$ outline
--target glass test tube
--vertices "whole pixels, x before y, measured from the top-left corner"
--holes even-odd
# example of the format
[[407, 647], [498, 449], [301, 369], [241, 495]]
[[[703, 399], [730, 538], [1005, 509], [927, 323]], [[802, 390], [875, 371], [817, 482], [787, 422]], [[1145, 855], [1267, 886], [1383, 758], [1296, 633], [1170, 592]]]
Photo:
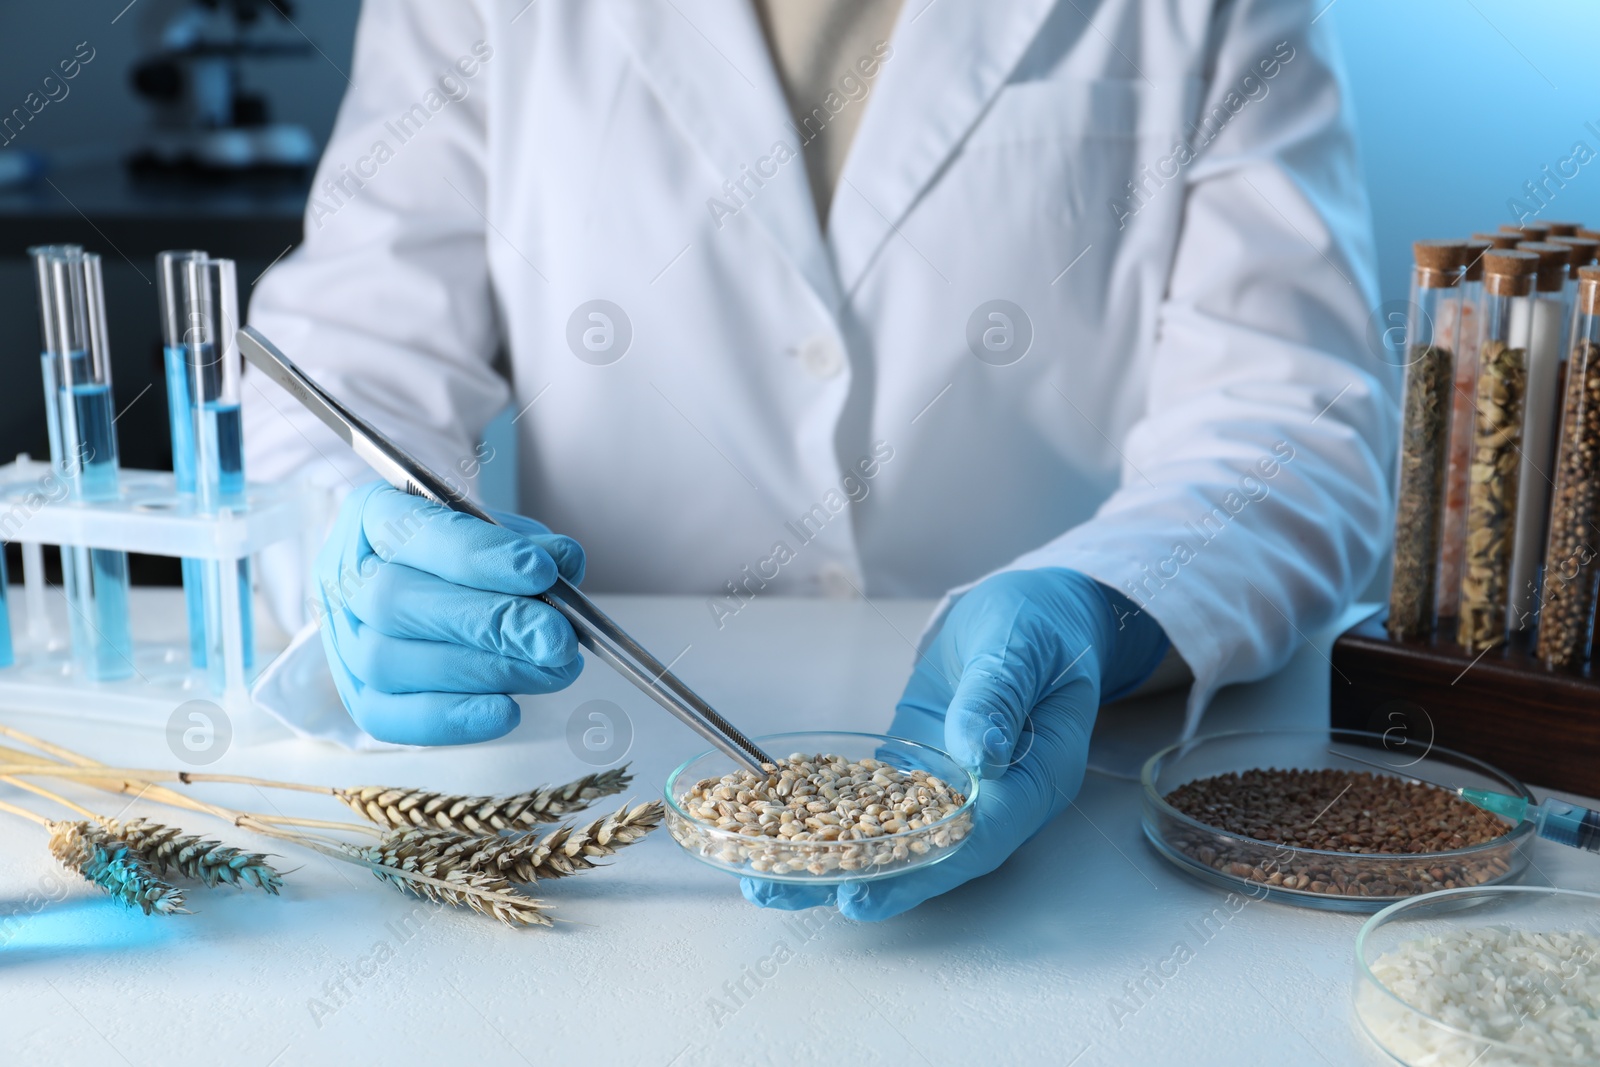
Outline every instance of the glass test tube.
[[1471, 235], [1471, 240], [1486, 242], [1494, 249], [1514, 249], [1518, 243], [1525, 239], [1520, 233], [1500, 231], [1480, 232]]
[[1529, 306], [1540, 258], [1534, 253], [1516, 250], [1492, 250], [1484, 255], [1484, 290], [1479, 312], [1479, 367], [1474, 399], [1475, 412], [1469, 472], [1466, 549], [1461, 583], [1458, 643], [1470, 651], [1482, 650], [1505, 641], [1512, 541], [1515, 532], [1522, 418], [1533, 317]]
[[1499, 228], [1502, 233], [1519, 236], [1519, 241], [1534, 242], [1544, 242], [1549, 236], [1551, 231], [1548, 225], [1538, 222], [1523, 224], [1502, 224]]
[[[99, 255], [56, 246], [34, 250], [44, 341], [47, 404], [55, 408], [51, 458], [67, 482], [72, 500], [90, 503], [115, 499], [119, 492], [110, 363]], [[74, 656], [87, 678], [113, 681], [133, 674], [131, 635], [128, 614], [129, 575], [125, 551], [64, 545], [61, 554]]]
[[1440, 536], [1439, 569], [1436, 584], [1436, 615], [1442, 625], [1447, 620], [1452, 623], [1458, 616], [1461, 564], [1465, 550], [1466, 504], [1474, 396], [1477, 370], [1479, 331], [1477, 315], [1482, 293], [1483, 256], [1492, 246], [1491, 241], [1475, 238], [1466, 242], [1466, 259], [1459, 297], [1440, 300], [1441, 333], [1458, 337], [1455, 353], [1444, 506]]
[[82, 256], [83, 246], [64, 244], [31, 247], [28, 252], [35, 266], [37, 291], [39, 295], [42, 327], [41, 369], [44, 388], [47, 428], [51, 462], [56, 475], [65, 478], [66, 470], [60, 432], [60, 386], [57, 373], [57, 354], [51, 350], [51, 332], [56, 326], [46, 299], [49, 283], [47, 264], [52, 258]]
[[1536, 653], [1548, 668], [1579, 667], [1588, 653], [1595, 624], [1600, 536], [1595, 530], [1600, 521], [1600, 267], [1586, 266], [1579, 269], [1579, 284], [1564, 391], [1545, 563], [1545, 579]]
[[1526, 306], [1532, 317], [1528, 354], [1515, 531], [1512, 550], [1508, 611], [1509, 628], [1513, 633], [1531, 630], [1539, 607], [1540, 571], [1546, 545], [1546, 527], [1552, 487], [1551, 468], [1555, 452], [1560, 380], [1569, 335], [1567, 290], [1569, 247], [1560, 243], [1520, 243], [1518, 247], [1540, 257], [1532, 300], [1515, 308]]
[[[197, 509], [204, 514], [217, 514], [226, 509], [243, 508], [245, 501], [240, 394], [241, 356], [234, 336], [240, 325], [234, 260], [191, 257], [183, 262], [184, 343], [195, 448], [195, 488]], [[236, 634], [243, 651], [242, 667], [247, 670], [254, 664], [249, 559], [240, 559], [236, 564], [208, 562], [204, 565], [206, 664], [213, 688], [220, 692], [227, 683], [225, 650]]]
[[[198, 250], [168, 250], [157, 255], [157, 287], [163, 331], [163, 350], [174, 473], [178, 494], [192, 497], [196, 490], [196, 445], [194, 433], [195, 415], [190, 389], [185, 344], [185, 264], [189, 259], [206, 259], [206, 253]], [[192, 666], [205, 668], [207, 644], [205, 626], [203, 561], [185, 558], [181, 561]]]
[[8, 578], [3, 545], [0, 545], [0, 668], [14, 664], [14, 650], [9, 615]]
[[[1446, 298], [1459, 302], [1461, 273], [1465, 260], [1465, 241], [1419, 241], [1414, 244], [1415, 265], [1412, 278], [1410, 318], [1407, 329], [1402, 405], [1402, 435], [1398, 467], [1393, 577], [1387, 631], [1398, 640], [1421, 636], [1432, 632], [1450, 418], [1455, 336], [1440, 333], [1440, 302]], [[1459, 316], [1451, 314], [1452, 330], [1459, 327]]]
[[1600, 250], [1600, 240], [1576, 236], [1551, 236], [1550, 241], [1568, 247], [1570, 252], [1567, 291], [1569, 314], [1576, 301], [1580, 268], [1596, 262], [1597, 254]]
[[[41, 372], [44, 394], [48, 444], [53, 476], [65, 479], [66, 469], [60, 431], [60, 386], [57, 380], [56, 357], [51, 350], [50, 333], [54, 326], [45, 297], [49, 284], [46, 264], [51, 257], [81, 255], [84, 249], [80, 245], [63, 244], [31, 247], [28, 251], [35, 267], [37, 290], [39, 294], [42, 326]], [[69, 603], [76, 603], [71, 594], [75, 584], [72, 577], [74, 570], [68, 565], [70, 549], [62, 548], [62, 569], [68, 592]], [[36, 616], [30, 623], [30, 631], [37, 631], [39, 635], [47, 634], [46, 623]]]

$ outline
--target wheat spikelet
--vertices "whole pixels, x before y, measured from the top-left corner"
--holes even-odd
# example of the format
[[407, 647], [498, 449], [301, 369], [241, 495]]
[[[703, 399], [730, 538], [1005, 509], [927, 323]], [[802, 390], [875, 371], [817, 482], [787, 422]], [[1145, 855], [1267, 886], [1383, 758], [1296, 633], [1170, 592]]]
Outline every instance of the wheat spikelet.
[[138, 908], [145, 914], [186, 914], [182, 892], [158, 878], [131, 850], [125, 842], [91, 822], [49, 822], [51, 854], [64, 866], [99, 886], [121, 904]]
[[660, 824], [665, 813], [662, 801], [653, 801], [629, 808], [625, 805], [616, 812], [582, 826], [571, 828], [562, 827], [548, 835], [540, 845], [546, 850], [536, 871], [539, 877], [561, 877], [598, 866], [593, 860], [614, 855], [618, 849], [640, 840]]
[[434, 827], [463, 834], [489, 836], [504, 830], [528, 829], [586, 808], [594, 799], [623, 791], [631, 780], [626, 766], [589, 775], [564, 785], [540, 788], [512, 796], [463, 796], [380, 786], [367, 786], [334, 790], [334, 795], [361, 816], [384, 828]]
[[560, 826], [541, 836], [535, 833], [495, 837], [476, 837], [430, 828], [405, 829], [387, 835], [384, 843], [421, 863], [488, 872], [516, 883], [533, 883], [543, 879], [560, 878], [599, 866], [594, 860], [613, 855], [618, 849], [639, 840], [660, 824], [664, 813], [662, 802], [654, 801], [630, 808], [625, 805], [617, 812], [580, 827]]
[[124, 841], [135, 856], [160, 876], [175, 871], [210, 888], [223, 884], [256, 887], [276, 896], [282, 883], [282, 875], [268, 863], [264, 855], [242, 851], [218, 841], [184, 833], [181, 828], [147, 821], [141, 818], [125, 823], [107, 820], [105, 826], [108, 832]]
[[[551, 921], [543, 912], [542, 901], [520, 894], [508, 879], [480, 870], [472, 870], [457, 862], [426, 855], [401, 839], [407, 830], [386, 835], [381, 844], [370, 846], [344, 845], [345, 851], [363, 862], [384, 869], [374, 869], [375, 877], [401, 890], [440, 903], [468, 907], [477, 912], [495, 918], [507, 926], [528, 925], [551, 925]], [[439, 885], [413, 878], [412, 873], [450, 884]]]

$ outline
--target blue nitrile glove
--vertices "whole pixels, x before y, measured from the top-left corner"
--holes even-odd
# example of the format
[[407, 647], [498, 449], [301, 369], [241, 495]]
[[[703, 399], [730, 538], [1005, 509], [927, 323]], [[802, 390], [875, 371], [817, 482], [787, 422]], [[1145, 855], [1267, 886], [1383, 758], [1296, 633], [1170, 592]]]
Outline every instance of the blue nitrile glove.
[[926, 653], [919, 656], [888, 733], [942, 748], [985, 779], [976, 805], [973, 828], [966, 845], [947, 860], [907, 875], [831, 888], [743, 879], [744, 896], [758, 905], [794, 910], [836, 903], [845, 917], [869, 922], [891, 917], [994, 869], [1064, 809], [1076, 795], [1085, 771], [1089, 738], [1100, 702], [1125, 694], [1149, 676], [1165, 654], [1169, 643], [1161, 627], [1123, 596], [1078, 572], [1057, 568], [1004, 572], [981, 582], [955, 602]]
[[324, 647], [338, 691], [355, 721], [373, 737], [390, 742], [424, 745], [466, 744], [499, 737], [517, 726], [521, 712], [510, 695], [561, 690], [577, 678], [582, 666], [575, 634], [565, 617], [532, 596], [551, 587], [559, 574], [576, 584], [586, 565], [580, 545], [529, 519], [496, 513], [499, 527], [404, 493], [380, 482], [359, 488], [348, 497], [314, 566], [315, 598]]

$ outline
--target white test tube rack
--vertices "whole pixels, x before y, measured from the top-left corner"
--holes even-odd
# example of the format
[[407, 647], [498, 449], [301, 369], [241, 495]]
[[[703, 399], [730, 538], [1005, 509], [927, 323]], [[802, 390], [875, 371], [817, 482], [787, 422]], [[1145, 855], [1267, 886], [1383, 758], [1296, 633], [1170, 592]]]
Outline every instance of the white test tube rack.
[[0, 708], [163, 729], [179, 704], [200, 698], [218, 704], [229, 715], [236, 740], [251, 733], [265, 716], [253, 704], [248, 687], [271, 658], [257, 647], [255, 669], [246, 671], [237, 582], [219, 581], [224, 652], [223, 691], [216, 693], [207, 670], [192, 668], [186, 631], [167, 642], [140, 640], [138, 618], [129, 621], [135, 635], [132, 677], [110, 682], [89, 680], [74, 663], [65, 625], [58, 625], [51, 598], [66, 602], [62, 591], [46, 585], [43, 545], [71, 545], [233, 564], [276, 542], [299, 538], [311, 554], [330, 505], [324, 492], [307, 486], [248, 484], [244, 509], [223, 508], [215, 515], [196, 513], [193, 497], [178, 494], [172, 472], [119, 470], [120, 494], [116, 501], [90, 503], [61, 499], [63, 480], [50, 464], [23, 455], [0, 469], [0, 538], [22, 545], [24, 626], [18, 627], [13, 613], [14, 664], [0, 669]]

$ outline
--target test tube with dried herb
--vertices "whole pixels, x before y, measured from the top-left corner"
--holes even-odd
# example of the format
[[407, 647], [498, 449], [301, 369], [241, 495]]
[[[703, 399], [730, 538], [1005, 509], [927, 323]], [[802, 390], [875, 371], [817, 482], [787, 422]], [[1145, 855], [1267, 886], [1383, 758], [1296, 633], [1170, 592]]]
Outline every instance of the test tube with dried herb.
[[[1484, 253], [1497, 245], [1489, 238], [1503, 235], [1476, 235], [1466, 243], [1466, 259], [1458, 298], [1440, 300], [1441, 333], [1457, 336], [1454, 364], [1454, 379], [1450, 405], [1450, 424], [1436, 594], [1436, 615], [1441, 626], [1458, 618], [1461, 565], [1465, 550], [1466, 511], [1474, 394], [1477, 372], [1479, 332], [1477, 310], [1481, 301]], [[1510, 243], [1518, 235], [1504, 235]]]
[[1565, 382], [1545, 563], [1545, 579], [1536, 653], [1548, 668], [1580, 666], [1588, 651], [1596, 611], [1597, 589], [1596, 555], [1600, 555], [1600, 435], [1600, 267], [1586, 266], [1579, 268], [1578, 294]]
[[1515, 532], [1522, 420], [1527, 374], [1527, 356], [1532, 324], [1531, 299], [1540, 257], [1521, 250], [1492, 250], [1484, 255], [1484, 290], [1479, 312], [1480, 334], [1479, 368], [1474, 398], [1475, 413], [1469, 472], [1466, 551], [1461, 584], [1458, 643], [1470, 651], [1482, 650], [1505, 641], [1512, 543]]
[[[1432, 631], [1447, 455], [1455, 338], [1440, 332], [1440, 304], [1445, 297], [1459, 301], [1461, 272], [1466, 258], [1465, 241], [1419, 241], [1414, 244], [1414, 267], [1406, 335], [1405, 367], [1402, 396], [1402, 434], [1398, 469], [1394, 561], [1387, 630], [1397, 640], [1426, 635]], [[1459, 316], [1454, 316], [1455, 329], [1459, 329]]]
[[1524, 305], [1531, 316], [1526, 379], [1517, 508], [1510, 577], [1509, 627], [1512, 632], [1531, 630], [1538, 607], [1541, 564], [1544, 556], [1552, 482], [1550, 473], [1555, 453], [1560, 381], [1564, 354], [1569, 338], [1567, 288], [1570, 247], [1551, 242], [1524, 242], [1517, 247], [1540, 257], [1532, 298], [1523, 305], [1513, 305], [1513, 316]]

